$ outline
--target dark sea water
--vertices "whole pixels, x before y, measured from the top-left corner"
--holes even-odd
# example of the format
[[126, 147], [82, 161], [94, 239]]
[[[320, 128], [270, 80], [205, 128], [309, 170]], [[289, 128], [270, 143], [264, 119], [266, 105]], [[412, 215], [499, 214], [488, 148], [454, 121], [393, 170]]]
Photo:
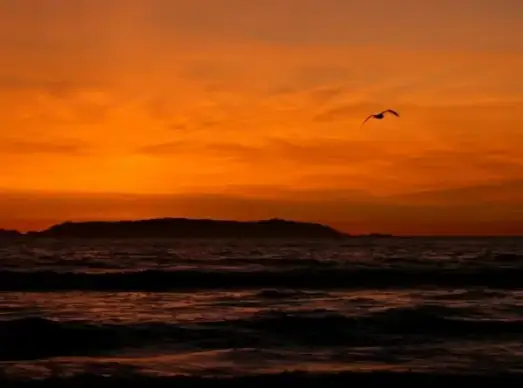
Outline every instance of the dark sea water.
[[20, 240], [0, 243], [0, 363], [5, 373], [37, 377], [55, 374], [67, 375], [85, 372], [112, 375], [137, 372], [155, 375], [199, 375], [230, 376], [298, 370], [317, 371], [368, 370], [414, 371], [437, 373], [521, 372], [523, 368], [523, 239], [507, 238], [380, 238], [372, 239], [355, 238], [342, 241], [210, 240]]

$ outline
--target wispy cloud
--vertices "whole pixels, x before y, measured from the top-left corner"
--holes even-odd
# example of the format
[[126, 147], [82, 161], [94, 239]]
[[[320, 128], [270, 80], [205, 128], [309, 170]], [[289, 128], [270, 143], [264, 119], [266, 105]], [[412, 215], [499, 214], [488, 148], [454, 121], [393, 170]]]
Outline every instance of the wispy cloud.
[[248, 163], [263, 163], [278, 164], [282, 162], [290, 162], [304, 166], [311, 164], [318, 165], [345, 165], [353, 163], [362, 163], [375, 160], [382, 160], [388, 156], [395, 154], [395, 150], [387, 149], [383, 143], [364, 141], [353, 141], [337, 139], [315, 138], [304, 140], [273, 138], [261, 142], [257, 144], [242, 144], [230, 142], [211, 141], [201, 142], [178, 141], [149, 145], [140, 147], [135, 151], [149, 155], [165, 157], [173, 157], [189, 153], [220, 158], [231, 158]]
[[74, 156], [86, 155], [92, 150], [87, 144], [76, 142], [62, 142], [21, 140], [1, 138], [0, 141], [0, 152], [5, 155], [9, 154], [14, 155], [28, 155], [39, 154], [43, 155], [48, 154], [60, 154]]

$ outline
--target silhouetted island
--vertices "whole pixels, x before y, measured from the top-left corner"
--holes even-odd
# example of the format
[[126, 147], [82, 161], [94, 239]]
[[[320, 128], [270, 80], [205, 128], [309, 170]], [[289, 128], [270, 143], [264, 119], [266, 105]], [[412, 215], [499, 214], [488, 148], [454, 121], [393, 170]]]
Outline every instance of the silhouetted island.
[[15, 230], [12, 230], [0, 229], [0, 239], [9, 239], [21, 237], [23, 236], [23, 234]]
[[123, 221], [100, 221], [78, 222], [66, 222], [55, 225], [43, 231], [30, 233], [31, 236], [45, 237], [68, 238], [343, 238], [349, 236], [328, 226], [312, 223], [273, 219], [257, 221], [240, 221], [178, 218], [162, 218], [158, 219]]

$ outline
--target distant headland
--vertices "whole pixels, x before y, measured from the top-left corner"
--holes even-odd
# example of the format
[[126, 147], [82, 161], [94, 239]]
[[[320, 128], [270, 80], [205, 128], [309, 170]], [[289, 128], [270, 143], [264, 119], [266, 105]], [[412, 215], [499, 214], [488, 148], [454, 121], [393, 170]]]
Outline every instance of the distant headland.
[[272, 219], [256, 221], [242, 221], [180, 218], [159, 218], [140, 220], [67, 222], [54, 225], [42, 231], [23, 234], [16, 231], [0, 230], [0, 237], [41, 237], [64, 238], [298, 238], [337, 239], [349, 237], [349, 235], [322, 224], [307, 222], [302, 222], [279, 219]]
[[23, 234], [15, 230], [12, 230], [0, 229], [0, 238], [13, 238], [25, 236]]

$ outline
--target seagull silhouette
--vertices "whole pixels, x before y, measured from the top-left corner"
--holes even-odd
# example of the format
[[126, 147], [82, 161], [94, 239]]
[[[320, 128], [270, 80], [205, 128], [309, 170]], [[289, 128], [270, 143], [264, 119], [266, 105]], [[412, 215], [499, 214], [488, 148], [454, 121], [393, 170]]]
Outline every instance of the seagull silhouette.
[[395, 111], [391, 109], [387, 109], [389, 110], [386, 110], [376, 114], [372, 114], [368, 116], [362, 124], [362, 127], [369, 119], [374, 118], [380, 120], [384, 118], [386, 113], [390, 113], [398, 117], [400, 117], [400, 115]]

